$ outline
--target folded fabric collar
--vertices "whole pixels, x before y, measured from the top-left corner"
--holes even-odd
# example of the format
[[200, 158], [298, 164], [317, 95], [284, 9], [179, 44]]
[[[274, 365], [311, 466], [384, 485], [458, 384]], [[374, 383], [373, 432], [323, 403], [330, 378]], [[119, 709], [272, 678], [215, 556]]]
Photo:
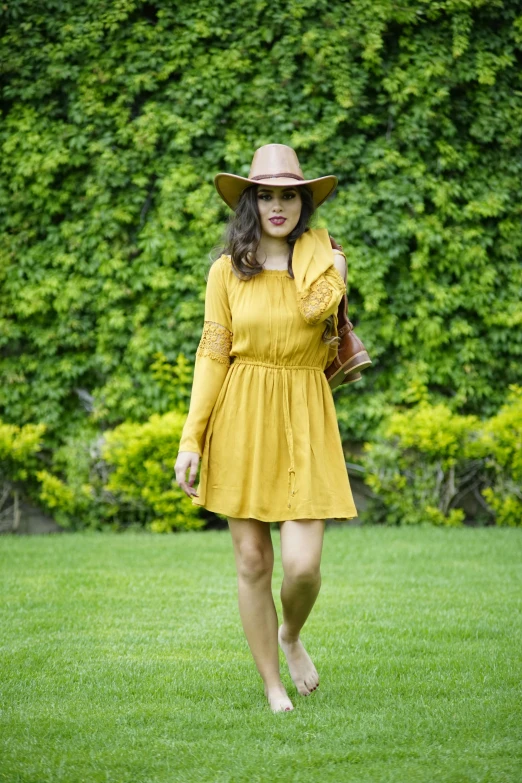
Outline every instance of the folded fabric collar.
[[302, 293], [308, 290], [312, 285], [333, 263], [332, 247], [327, 229], [310, 229], [302, 234], [295, 242], [292, 259], [292, 266], [297, 293]]

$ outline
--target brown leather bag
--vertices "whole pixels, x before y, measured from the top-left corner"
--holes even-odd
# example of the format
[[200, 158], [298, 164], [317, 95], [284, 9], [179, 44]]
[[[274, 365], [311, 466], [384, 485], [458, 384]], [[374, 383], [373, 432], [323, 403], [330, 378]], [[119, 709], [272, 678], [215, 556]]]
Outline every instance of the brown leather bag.
[[[370, 366], [372, 362], [362, 342], [353, 331], [353, 325], [348, 317], [348, 300], [345, 292], [339, 304], [338, 311], [338, 334], [341, 339], [338, 348], [338, 353], [334, 360], [324, 371], [330, 387], [334, 389], [344, 383], [351, 383], [362, 379], [361, 371]], [[337, 244], [330, 235], [330, 241], [333, 248], [340, 251], [346, 257], [341, 245]]]

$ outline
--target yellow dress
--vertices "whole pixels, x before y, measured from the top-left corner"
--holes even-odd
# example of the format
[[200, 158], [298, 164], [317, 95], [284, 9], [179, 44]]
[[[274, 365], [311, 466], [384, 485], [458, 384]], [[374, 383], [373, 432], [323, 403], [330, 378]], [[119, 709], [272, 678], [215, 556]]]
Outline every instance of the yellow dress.
[[206, 291], [203, 331], [196, 355], [190, 404], [178, 451], [195, 451], [201, 456], [199, 485], [192, 503], [224, 516], [274, 522], [290, 519], [350, 519], [357, 515], [346, 468], [332, 391], [323, 373], [338, 351], [321, 341], [327, 316], [333, 315], [337, 335], [337, 308], [347, 287], [333, 262], [334, 258], [327, 229], [309, 229], [295, 242], [292, 264], [294, 279], [286, 271], [266, 270], [246, 281], [236, 275], [229, 255], [223, 255], [210, 267]]

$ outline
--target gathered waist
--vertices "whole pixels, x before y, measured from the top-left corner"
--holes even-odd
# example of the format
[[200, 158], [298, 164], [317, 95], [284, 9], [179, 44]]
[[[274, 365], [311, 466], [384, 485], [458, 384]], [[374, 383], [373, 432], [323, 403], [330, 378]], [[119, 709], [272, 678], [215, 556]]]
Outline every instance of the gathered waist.
[[315, 365], [308, 365], [300, 364], [296, 365], [286, 364], [279, 364], [259, 361], [254, 359], [239, 357], [232, 357], [233, 359], [231, 366], [238, 364], [245, 364], [265, 367], [270, 369], [313, 370], [321, 372], [325, 372], [322, 367]]

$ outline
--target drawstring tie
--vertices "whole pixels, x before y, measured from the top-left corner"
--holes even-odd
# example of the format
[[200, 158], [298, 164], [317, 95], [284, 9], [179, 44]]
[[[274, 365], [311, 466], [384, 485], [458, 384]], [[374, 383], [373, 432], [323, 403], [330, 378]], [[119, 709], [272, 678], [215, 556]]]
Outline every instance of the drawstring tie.
[[285, 365], [270, 363], [244, 357], [235, 357], [232, 366], [239, 366], [242, 364], [253, 365], [281, 370], [283, 379], [283, 410], [285, 427], [285, 431], [290, 461], [290, 466], [288, 470], [288, 498], [287, 507], [291, 508], [291, 499], [296, 493], [295, 485], [296, 483], [296, 474], [294, 460], [293, 435], [290, 416], [289, 394], [287, 373], [295, 370], [314, 371], [320, 373], [324, 378], [324, 368], [316, 365], [306, 365], [302, 364], [294, 365], [289, 364]]
[[[283, 389], [284, 395], [283, 406], [283, 410], [285, 422], [285, 430], [290, 460], [290, 466], [288, 470], [288, 500], [287, 507], [291, 508], [291, 498], [295, 493], [295, 470], [294, 461], [293, 436], [290, 418], [288, 391], [287, 373], [286, 368], [283, 368]], [[292, 475], [293, 473], [294, 484], [294, 488], [292, 488]]]

